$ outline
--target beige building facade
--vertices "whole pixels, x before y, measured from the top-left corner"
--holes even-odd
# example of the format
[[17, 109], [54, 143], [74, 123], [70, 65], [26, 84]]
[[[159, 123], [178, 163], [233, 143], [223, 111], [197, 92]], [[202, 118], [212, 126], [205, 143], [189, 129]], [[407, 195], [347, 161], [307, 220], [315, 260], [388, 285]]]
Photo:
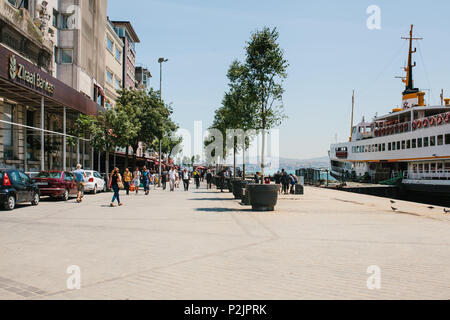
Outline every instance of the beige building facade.
[[110, 108], [115, 106], [118, 95], [117, 91], [122, 89], [123, 79], [123, 51], [124, 43], [116, 33], [113, 26], [107, 18], [106, 22], [105, 51], [105, 91], [106, 100], [105, 107]]

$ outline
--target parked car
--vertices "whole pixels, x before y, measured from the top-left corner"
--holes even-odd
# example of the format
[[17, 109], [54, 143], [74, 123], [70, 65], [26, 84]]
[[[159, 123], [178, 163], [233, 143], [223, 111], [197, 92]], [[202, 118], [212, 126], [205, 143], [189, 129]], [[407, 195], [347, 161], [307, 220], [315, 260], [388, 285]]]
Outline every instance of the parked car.
[[59, 198], [62, 200], [66, 201], [70, 199], [70, 197], [77, 197], [77, 188], [73, 173], [69, 172], [59, 171], [43, 171], [38, 174], [33, 180], [39, 188], [41, 196], [48, 196], [54, 198]]
[[40, 173], [38, 172], [26, 172], [27, 175], [32, 179], [38, 175]]
[[104, 179], [100, 173], [96, 171], [89, 170], [85, 170], [86, 176], [87, 174], [87, 179], [86, 183], [85, 188], [84, 187], [85, 192], [91, 192], [94, 194], [101, 191], [106, 193], [107, 186]]
[[31, 178], [23, 172], [19, 170], [9, 169], [4, 170], [0, 170], [0, 202], [6, 210], [13, 210], [17, 204], [30, 203], [34, 206], [38, 206], [40, 199], [40, 195], [38, 187], [33, 182]]

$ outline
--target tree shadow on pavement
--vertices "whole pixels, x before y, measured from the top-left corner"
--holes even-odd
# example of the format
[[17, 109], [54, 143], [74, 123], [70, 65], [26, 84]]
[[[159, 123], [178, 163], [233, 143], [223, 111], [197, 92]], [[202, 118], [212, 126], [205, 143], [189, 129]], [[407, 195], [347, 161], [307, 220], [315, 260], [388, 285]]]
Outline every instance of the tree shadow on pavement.
[[233, 198], [197, 198], [193, 199], [188, 199], [191, 201], [225, 201], [236, 200]]
[[252, 212], [252, 210], [250, 209], [238, 209], [220, 208], [197, 208], [196, 211], [203, 212], [214, 212], [218, 213], [239, 212]]

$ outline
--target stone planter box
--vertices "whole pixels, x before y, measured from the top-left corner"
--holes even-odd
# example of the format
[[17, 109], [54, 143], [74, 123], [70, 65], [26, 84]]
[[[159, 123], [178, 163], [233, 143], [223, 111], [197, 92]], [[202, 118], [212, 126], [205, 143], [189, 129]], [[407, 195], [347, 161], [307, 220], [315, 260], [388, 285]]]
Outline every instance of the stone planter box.
[[304, 195], [304, 187], [301, 185], [296, 185], [295, 188], [295, 194], [298, 195]]
[[252, 205], [250, 204], [250, 200], [248, 194], [249, 194], [247, 188], [246, 188], [242, 190], [243, 194], [242, 192], [242, 198], [241, 205], [248, 206]]
[[250, 203], [252, 205], [253, 211], [274, 211], [277, 203], [278, 197], [279, 185], [273, 184], [247, 184], [247, 191]]
[[237, 199], [242, 199], [243, 197], [243, 191], [248, 183], [247, 181], [239, 180], [234, 180], [233, 183], [233, 194], [236, 200]]

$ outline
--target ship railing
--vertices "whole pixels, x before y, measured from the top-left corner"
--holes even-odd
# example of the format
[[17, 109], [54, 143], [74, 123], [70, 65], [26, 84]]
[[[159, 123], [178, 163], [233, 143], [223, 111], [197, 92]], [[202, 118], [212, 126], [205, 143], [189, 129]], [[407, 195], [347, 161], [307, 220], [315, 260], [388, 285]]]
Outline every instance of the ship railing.
[[450, 180], [450, 172], [440, 172], [436, 173], [408, 173], [408, 179], [411, 180]]
[[[392, 125], [386, 126], [380, 128], [376, 128], [373, 133], [371, 133], [373, 137], [392, 136], [398, 134], [425, 129], [430, 127], [442, 125], [449, 124], [446, 120], [450, 120], [450, 112], [445, 112], [447, 113], [442, 113], [432, 116], [414, 120], [414, 121], [405, 122]], [[423, 124], [424, 120], [428, 120], [429, 125], [425, 128], [423, 125], [419, 128], [417, 125], [419, 122]], [[430, 120], [433, 116], [435, 118], [435, 122], [432, 126], [430, 123]], [[437, 121], [439, 117], [442, 117], [442, 123], [439, 125]], [[405, 126], [403, 125], [408, 124], [408, 128], [403, 127], [403, 130], [400, 129], [400, 126]], [[415, 129], [413, 127], [413, 123], [417, 123]], [[382, 133], [384, 128], [385, 134]], [[396, 130], [397, 125], [399, 129]], [[378, 131], [378, 136], [377, 134]]]

